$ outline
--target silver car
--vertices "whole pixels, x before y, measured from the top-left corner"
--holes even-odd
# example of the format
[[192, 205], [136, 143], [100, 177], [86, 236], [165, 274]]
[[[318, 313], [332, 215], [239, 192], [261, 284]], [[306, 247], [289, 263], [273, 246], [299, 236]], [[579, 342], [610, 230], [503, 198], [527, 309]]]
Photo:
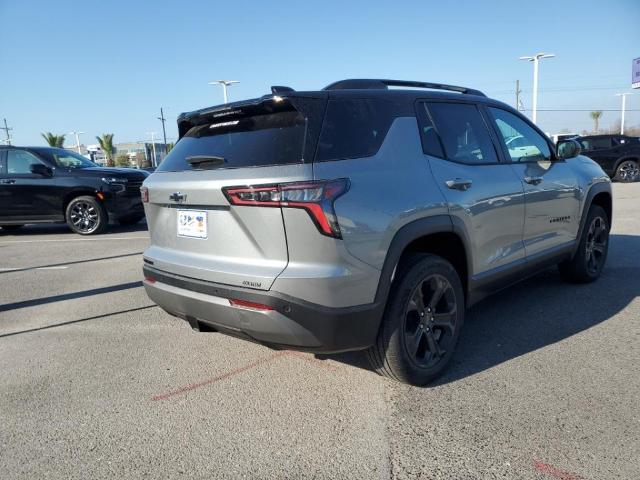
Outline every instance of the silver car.
[[[599, 277], [606, 260], [612, 208], [610, 180], [597, 164], [580, 154], [580, 145], [571, 139], [554, 146], [544, 133], [516, 110], [469, 88], [421, 82], [361, 79], [339, 81], [320, 91], [297, 92], [287, 87], [272, 87], [271, 95], [182, 114], [178, 119], [180, 140], [155, 172], [143, 184], [142, 195], [151, 236], [150, 246], [144, 253], [144, 285], [150, 298], [172, 315], [186, 320], [194, 330], [222, 332], [276, 347], [316, 352], [366, 351], [374, 370], [405, 383], [424, 385], [441, 373], [453, 354], [467, 308], [489, 294], [556, 263], [564, 279], [586, 283]], [[520, 148], [508, 148], [507, 141], [518, 135]]]

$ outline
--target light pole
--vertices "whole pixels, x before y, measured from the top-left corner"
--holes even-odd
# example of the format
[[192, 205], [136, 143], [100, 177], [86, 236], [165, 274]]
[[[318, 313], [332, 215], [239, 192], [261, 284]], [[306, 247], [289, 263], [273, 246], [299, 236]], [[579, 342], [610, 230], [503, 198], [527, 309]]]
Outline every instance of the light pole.
[[152, 165], [153, 167], [157, 167], [157, 161], [155, 143], [155, 136], [156, 132], [147, 132], [147, 134], [151, 136], [152, 150], [153, 154]]
[[69, 132], [69, 134], [75, 135], [76, 140], [77, 150], [78, 154], [82, 154], [81, 151], [80, 145], [80, 141], [79, 137], [80, 135], [85, 133], [86, 132], [75, 131], [71, 131], [73, 132]]
[[214, 81], [208, 83], [214, 85], [218, 84], [222, 86], [223, 88], [224, 104], [228, 103], [228, 98], [227, 87], [233, 84], [238, 83], [239, 83], [239, 81], [233, 80], [218, 80]]
[[621, 118], [620, 135], [624, 135], [625, 110], [626, 98], [627, 95], [631, 95], [634, 93], [617, 93], [619, 94], [615, 94], [615, 96], [619, 96], [622, 98], [621, 111]]
[[537, 107], [538, 85], [538, 78], [539, 60], [545, 58], [551, 58], [556, 56], [553, 54], [549, 54], [542, 52], [536, 54], [532, 56], [527, 56], [519, 57], [520, 60], [525, 60], [534, 62], [533, 81], [533, 88], [532, 111], [532, 121], [536, 124], [537, 116]]

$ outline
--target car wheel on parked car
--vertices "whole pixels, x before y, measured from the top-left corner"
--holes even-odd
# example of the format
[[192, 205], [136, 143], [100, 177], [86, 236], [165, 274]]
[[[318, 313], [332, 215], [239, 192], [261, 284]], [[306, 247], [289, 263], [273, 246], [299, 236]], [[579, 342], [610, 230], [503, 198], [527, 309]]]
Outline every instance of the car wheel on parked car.
[[420, 386], [426, 384], [439, 375], [448, 363], [453, 353], [464, 319], [465, 302], [461, 281], [454, 267], [444, 259], [438, 256], [429, 254], [415, 254], [406, 258], [398, 268], [398, 273], [390, 294], [376, 343], [367, 352], [372, 366], [378, 373], [397, 380]]
[[108, 223], [108, 216], [106, 211], [99, 201], [95, 198], [90, 196], [80, 196], [73, 199], [67, 206], [65, 215], [66, 221], [71, 230], [82, 235], [97, 234], [104, 230]]
[[559, 264], [559, 269], [563, 278], [568, 281], [578, 283], [586, 283], [594, 281], [600, 276], [606, 260], [608, 249], [609, 231], [609, 227], [607, 215], [603, 208], [597, 205], [592, 205], [589, 210], [588, 214], [579, 244], [576, 252], [573, 258], [569, 261]]
[[635, 182], [640, 180], [640, 168], [638, 162], [631, 160], [627, 160], [620, 163], [616, 170], [614, 178], [615, 181], [624, 182]]

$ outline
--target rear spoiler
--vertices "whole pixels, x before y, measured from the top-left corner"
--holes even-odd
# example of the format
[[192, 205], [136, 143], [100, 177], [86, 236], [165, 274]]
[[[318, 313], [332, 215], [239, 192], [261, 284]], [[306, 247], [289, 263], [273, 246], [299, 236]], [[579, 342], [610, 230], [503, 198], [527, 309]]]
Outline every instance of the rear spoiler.
[[268, 113], [287, 110], [291, 108], [291, 102], [281, 97], [274, 95], [266, 95], [262, 97], [203, 109], [191, 112], [182, 113], [177, 119], [179, 136], [181, 138], [194, 126], [213, 121], [218, 119], [222, 120], [231, 119], [263, 113]]

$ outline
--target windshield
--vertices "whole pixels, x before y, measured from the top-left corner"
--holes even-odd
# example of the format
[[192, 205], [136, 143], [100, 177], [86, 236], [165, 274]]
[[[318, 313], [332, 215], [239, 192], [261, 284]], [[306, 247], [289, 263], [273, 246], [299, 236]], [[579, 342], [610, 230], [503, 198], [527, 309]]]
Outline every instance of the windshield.
[[46, 151], [46, 153], [57, 167], [68, 168], [84, 168], [97, 167], [98, 165], [81, 155], [73, 152], [60, 149], [51, 149]]

